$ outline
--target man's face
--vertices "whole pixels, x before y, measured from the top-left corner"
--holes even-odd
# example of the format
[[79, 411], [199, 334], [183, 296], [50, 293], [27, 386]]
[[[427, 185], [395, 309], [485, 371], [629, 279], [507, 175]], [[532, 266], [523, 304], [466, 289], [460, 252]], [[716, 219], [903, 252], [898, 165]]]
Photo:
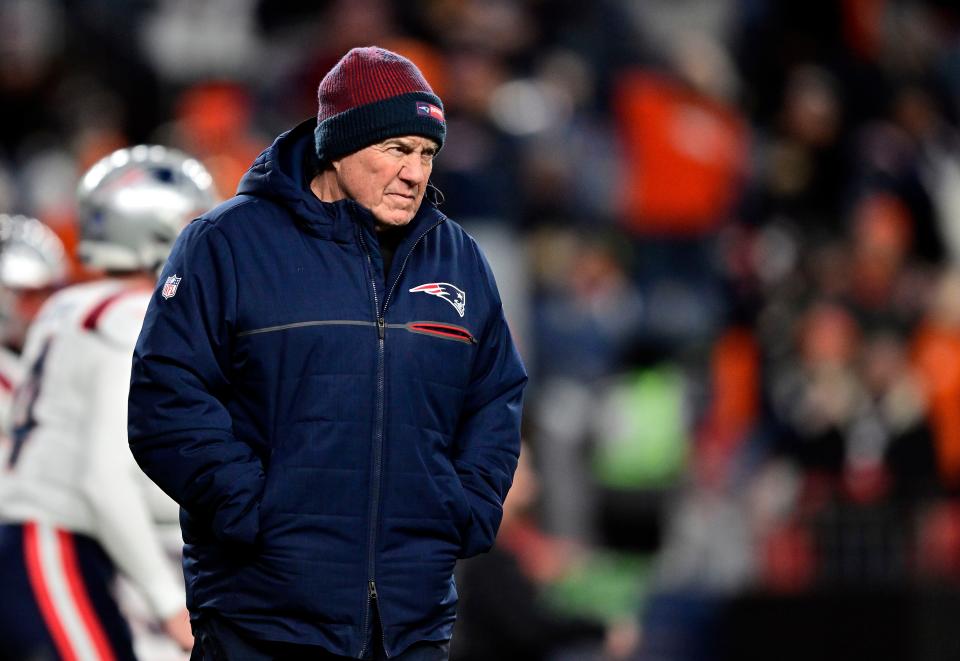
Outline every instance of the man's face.
[[373, 213], [379, 229], [405, 225], [411, 221], [421, 204], [432, 169], [433, 160], [438, 148], [437, 143], [428, 138], [417, 136], [402, 136], [388, 139], [360, 150], [333, 162], [340, 188], [350, 198], [367, 208]]

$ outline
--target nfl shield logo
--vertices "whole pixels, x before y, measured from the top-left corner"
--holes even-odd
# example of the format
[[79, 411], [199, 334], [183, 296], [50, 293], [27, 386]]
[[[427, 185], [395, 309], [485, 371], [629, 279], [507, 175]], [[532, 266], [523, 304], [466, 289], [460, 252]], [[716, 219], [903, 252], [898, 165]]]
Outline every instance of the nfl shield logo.
[[166, 280], [161, 293], [164, 299], [168, 299], [173, 297], [176, 294], [178, 286], [182, 278], [179, 277], [175, 274], [166, 279]]

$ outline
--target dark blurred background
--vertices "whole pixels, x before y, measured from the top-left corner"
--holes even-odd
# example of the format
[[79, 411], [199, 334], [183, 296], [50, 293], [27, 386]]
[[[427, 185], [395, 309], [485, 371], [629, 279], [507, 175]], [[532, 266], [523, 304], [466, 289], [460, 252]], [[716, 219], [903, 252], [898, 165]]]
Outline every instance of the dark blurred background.
[[462, 620], [454, 648], [458, 659], [960, 659], [960, 208], [960, 7], [951, 0], [397, 0], [0, 0], [0, 212], [36, 215], [74, 246], [74, 192], [80, 173], [111, 150], [142, 141], [178, 146], [204, 160], [225, 198], [272, 136], [315, 113], [317, 82], [350, 46], [376, 44], [401, 52], [417, 63], [446, 105], [449, 138], [436, 163], [433, 182], [446, 196], [441, 208], [475, 235], [489, 255], [531, 377], [526, 416], [527, 462], [496, 551], [461, 568]]

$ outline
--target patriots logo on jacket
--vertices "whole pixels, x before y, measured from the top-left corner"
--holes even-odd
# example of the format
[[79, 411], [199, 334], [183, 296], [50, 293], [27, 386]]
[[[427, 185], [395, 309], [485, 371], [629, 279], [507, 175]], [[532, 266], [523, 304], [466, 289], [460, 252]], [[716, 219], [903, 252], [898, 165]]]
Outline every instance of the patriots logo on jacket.
[[454, 285], [447, 283], [426, 283], [410, 289], [409, 292], [421, 292], [433, 295], [442, 298], [451, 304], [456, 310], [461, 318], [465, 313], [465, 292]]

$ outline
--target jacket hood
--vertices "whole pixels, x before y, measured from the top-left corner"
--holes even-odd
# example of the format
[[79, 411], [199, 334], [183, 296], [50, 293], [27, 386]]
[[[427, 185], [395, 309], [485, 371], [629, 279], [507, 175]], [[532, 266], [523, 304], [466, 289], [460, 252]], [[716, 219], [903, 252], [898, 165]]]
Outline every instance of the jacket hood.
[[[314, 147], [314, 131], [318, 120], [312, 117], [277, 137], [273, 143], [260, 154], [240, 181], [237, 194], [266, 198], [283, 207], [309, 231], [319, 236], [345, 242], [350, 240], [353, 232], [353, 220], [362, 222], [372, 233], [375, 219], [369, 210], [352, 200], [347, 199], [334, 202], [322, 202], [309, 190], [309, 182], [316, 166]], [[424, 201], [410, 225], [411, 230], [429, 217], [441, 215], [429, 202]]]
[[345, 202], [329, 203], [320, 201], [308, 188], [315, 161], [313, 157], [313, 135], [317, 119], [311, 118], [278, 136], [271, 145], [260, 154], [240, 181], [237, 191], [238, 195], [248, 195], [268, 199], [284, 207], [295, 217], [316, 232], [328, 236], [332, 235]]

